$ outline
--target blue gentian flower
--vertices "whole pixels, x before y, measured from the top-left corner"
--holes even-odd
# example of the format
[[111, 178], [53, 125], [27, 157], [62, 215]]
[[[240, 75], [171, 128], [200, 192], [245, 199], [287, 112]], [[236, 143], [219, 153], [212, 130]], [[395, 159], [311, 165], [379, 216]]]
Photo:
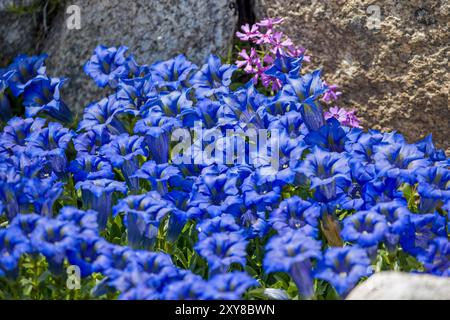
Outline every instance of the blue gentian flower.
[[26, 118], [26, 119], [15, 117], [8, 121], [7, 125], [3, 128], [3, 132], [0, 136], [0, 144], [5, 148], [19, 153], [25, 150], [28, 140], [31, 134], [39, 131], [45, 126], [46, 120], [41, 118]]
[[417, 190], [420, 196], [420, 201], [419, 208], [422, 213], [433, 212], [440, 202], [444, 202], [448, 199], [450, 199], [450, 170], [440, 167], [428, 167], [416, 170], [418, 174], [417, 178], [419, 182]]
[[69, 222], [58, 221], [51, 219], [41, 219], [35, 229], [30, 236], [31, 243], [35, 250], [39, 252], [45, 256], [49, 265], [50, 270], [59, 275], [62, 271], [64, 259], [66, 258], [66, 250], [73, 248], [76, 244], [76, 238], [75, 236], [78, 231], [76, 227]]
[[222, 64], [219, 57], [211, 54], [207, 59], [206, 63], [191, 77], [191, 84], [196, 90], [196, 94], [198, 98], [209, 97], [215, 96], [216, 98], [228, 92], [228, 87], [230, 84], [232, 75], [237, 68], [235, 65]]
[[[268, 98], [257, 91], [252, 82], [250, 81], [249, 83], [233, 92], [220, 96], [220, 107], [218, 111], [219, 123], [225, 126], [230, 125], [234, 125], [240, 122], [248, 124], [252, 123], [258, 128], [262, 129], [267, 128], [268, 124], [265, 125], [263, 117], [267, 118]], [[276, 110], [273, 114], [277, 114]]]
[[304, 161], [300, 165], [298, 170], [311, 180], [311, 188], [316, 190], [315, 196], [317, 200], [326, 202], [333, 199], [342, 192], [342, 189], [350, 185], [351, 181], [350, 170], [347, 157], [337, 153], [324, 151], [314, 146], [312, 153], [307, 155]]
[[128, 77], [130, 73], [134, 73], [137, 67], [136, 63], [132, 57], [125, 57], [128, 50], [128, 48], [124, 46], [117, 47], [107, 47], [100, 45], [95, 48], [94, 54], [87, 62], [84, 66], [84, 72], [92, 78], [98, 86], [102, 88], [108, 85], [112, 88], [116, 88], [118, 84], [119, 79], [124, 79]]
[[425, 154], [425, 156], [430, 158], [431, 161], [444, 161], [446, 160], [446, 156], [444, 150], [435, 148], [435, 147], [432, 141], [432, 133], [427, 136], [415, 144], [418, 149]]
[[165, 95], [161, 95], [158, 99], [149, 100], [143, 107], [139, 113], [144, 117], [154, 117], [158, 118], [166, 116], [167, 117], [180, 117], [186, 109], [191, 109], [193, 102], [188, 99], [188, 90], [178, 92], [180, 91], [175, 91], [171, 92]]
[[176, 90], [181, 88], [179, 87], [189, 87], [189, 79], [193, 71], [197, 69], [196, 65], [188, 61], [184, 55], [180, 54], [172, 59], [155, 63], [151, 66], [150, 70], [153, 80], [158, 88], [163, 91], [171, 91]]
[[123, 199], [119, 200], [118, 204], [113, 208], [113, 216], [123, 212], [125, 215], [124, 221], [127, 228], [128, 242], [131, 247], [136, 248], [152, 248], [156, 241], [159, 225], [163, 218], [170, 214], [174, 209], [169, 202], [161, 198], [161, 196], [156, 192], [153, 191], [146, 194], [129, 196]]
[[414, 256], [420, 256], [428, 248], [429, 242], [438, 237], [447, 237], [446, 226], [446, 218], [436, 212], [433, 214], [413, 214], [410, 216], [411, 222], [413, 227], [408, 230], [409, 232], [405, 233], [400, 240], [401, 245], [404, 250]]
[[12, 75], [8, 80], [9, 85], [13, 94], [17, 97], [24, 92], [24, 89], [33, 82], [34, 78], [40, 75], [44, 75], [46, 70], [44, 64], [45, 60], [48, 56], [45, 54], [29, 57], [24, 55], [20, 55], [15, 58], [12, 64], [8, 67], [8, 71], [13, 71]]
[[78, 157], [70, 163], [68, 170], [72, 173], [74, 178], [76, 182], [86, 180], [92, 180], [104, 178], [107, 179], [114, 179], [114, 173], [111, 164], [104, 158], [98, 156], [92, 155], [83, 155], [82, 157]]
[[215, 233], [230, 232], [241, 232], [241, 227], [237, 224], [235, 219], [232, 215], [228, 214], [224, 214], [210, 219], [205, 219], [199, 222], [196, 228], [198, 232], [198, 237], [200, 241], [210, 236]]
[[252, 173], [243, 181], [241, 189], [244, 196], [244, 201], [246, 206], [255, 205], [263, 212], [267, 207], [274, 206], [280, 200], [281, 194], [281, 190], [284, 183], [281, 181], [274, 180], [274, 176], [269, 174], [265, 174], [264, 168], [259, 168]]
[[384, 216], [374, 211], [360, 211], [345, 218], [343, 222], [343, 228], [341, 232], [341, 236], [343, 240], [357, 244], [362, 248], [366, 248], [370, 251], [376, 251], [378, 244], [383, 241], [384, 238], [388, 229], [388, 225]]
[[282, 54], [278, 54], [272, 66], [264, 72], [266, 75], [273, 76], [277, 78], [286, 83], [286, 77], [294, 78], [294, 79], [300, 76], [300, 72], [304, 56], [294, 57], [290, 57]]
[[81, 277], [86, 277], [93, 273], [93, 264], [100, 255], [101, 254], [100, 247], [105, 246], [106, 241], [101, 237], [97, 234], [91, 230], [80, 233], [76, 236], [77, 240], [73, 247], [67, 248], [66, 253], [67, 259], [70, 264], [80, 267]]
[[5, 276], [10, 277], [14, 279], [18, 276], [18, 269], [19, 261], [21, 257], [24, 253], [28, 253], [32, 252], [31, 245], [29, 240], [27, 236], [23, 234], [22, 230], [15, 226], [4, 229], [0, 229], [0, 277]]
[[274, 229], [278, 231], [280, 234], [289, 229], [300, 231], [306, 235], [316, 238], [318, 237], [319, 229], [319, 218], [321, 214], [321, 210], [319, 205], [303, 200], [297, 196], [293, 196], [293, 197], [283, 200], [280, 204], [278, 208], [271, 212], [269, 221], [270, 221]]
[[150, 74], [143, 77], [128, 79], [121, 80], [116, 94], [117, 101], [128, 109], [131, 107], [135, 110], [136, 116], [141, 108], [141, 107], [149, 101], [157, 99], [157, 93], [155, 89], [153, 80]]
[[364, 199], [366, 208], [369, 208], [376, 205], [382, 205], [383, 202], [390, 202], [394, 200], [399, 201], [405, 201], [402, 193], [399, 189], [400, 185], [398, 183], [397, 179], [393, 178], [383, 178], [372, 180], [365, 184], [362, 189], [362, 198]]
[[171, 186], [174, 186], [182, 183], [183, 178], [182, 178], [180, 170], [176, 167], [168, 164], [158, 164], [151, 160], [143, 164], [131, 177], [135, 178], [139, 178], [150, 182], [152, 189], [158, 191], [162, 195], [166, 194]]
[[87, 180], [78, 182], [75, 187], [82, 190], [83, 203], [86, 209], [93, 209], [99, 213], [98, 222], [100, 230], [103, 230], [106, 226], [108, 218], [111, 214], [112, 210], [112, 195], [115, 191], [123, 194], [127, 194], [127, 188], [125, 183], [107, 179], [97, 179], [95, 180]]
[[372, 269], [370, 266], [370, 260], [367, 256], [366, 252], [362, 249], [357, 247], [345, 247], [343, 248], [331, 248], [327, 249], [322, 259], [318, 263], [315, 273], [315, 278], [328, 281], [336, 290], [340, 296], [345, 297], [350, 290], [355, 286], [362, 277], [368, 276], [372, 273]]
[[146, 151], [144, 147], [144, 138], [137, 136], [130, 136], [125, 133], [113, 138], [111, 142], [101, 148], [100, 153], [111, 162], [113, 166], [120, 169], [130, 190], [135, 191], [139, 191], [139, 182], [137, 178], [132, 177], [138, 168], [139, 164], [139, 160], [138, 156], [146, 156]]
[[384, 145], [375, 147], [376, 152], [374, 156], [376, 170], [383, 176], [399, 179], [403, 182], [415, 182], [415, 169], [428, 166], [430, 161], [424, 158], [424, 154], [417, 149], [414, 145], [402, 144], [394, 144], [390, 145]]
[[33, 79], [32, 83], [27, 86], [24, 95], [23, 105], [25, 106], [25, 115], [28, 117], [34, 117], [39, 114], [43, 113], [48, 115], [59, 121], [69, 124], [73, 121], [72, 113], [67, 106], [61, 99], [60, 91], [67, 79], [61, 78], [49, 78], [46, 76], [41, 75]]
[[181, 279], [168, 284], [165, 288], [163, 294], [163, 299], [168, 300], [197, 300], [202, 299], [205, 293], [206, 282], [199, 276], [192, 273], [188, 273]]
[[394, 252], [396, 249], [398, 244], [401, 237], [409, 232], [413, 226], [411, 223], [411, 212], [407, 208], [405, 202], [397, 200], [393, 200], [395, 201], [388, 202], [372, 207], [372, 209], [380, 213], [385, 217], [388, 228], [385, 234], [385, 238], [384, 242], [389, 251]]
[[58, 175], [65, 173], [67, 164], [67, 160], [65, 152], [74, 135], [72, 131], [64, 127], [59, 123], [52, 123], [48, 123], [48, 127], [42, 130], [36, 131], [27, 138], [28, 143], [27, 150], [32, 156], [37, 156], [44, 157], [50, 161], [52, 169]]
[[134, 132], [137, 134], [144, 135], [146, 144], [149, 150], [149, 154], [151, 159], [158, 163], [167, 163], [169, 159], [169, 150], [170, 136], [172, 129], [180, 126], [181, 124], [177, 119], [170, 117], [147, 117], [137, 122], [134, 128]]
[[[60, 197], [63, 192], [63, 182], [56, 182], [53, 178], [41, 179], [35, 178], [33, 179], [27, 179], [23, 181], [23, 194], [20, 195], [21, 201], [23, 203], [28, 203], [34, 208], [33, 211], [40, 214], [45, 216], [52, 217], [53, 215], [53, 207], [56, 200]], [[26, 212], [24, 209], [22, 212]]]
[[325, 125], [320, 128], [316, 131], [313, 131], [306, 135], [305, 142], [312, 147], [317, 146], [327, 151], [334, 152], [343, 152], [346, 139], [346, 132], [341, 126], [338, 120], [331, 118], [327, 120]]
[[285, 272], [289, 274], [296, 284], [300, 294], [306, 298], [310, 298], [314, 294], [312, 272], [312, 259], [320, 259], [321, 255], [321, 243], [301, 232], [286, 229], [278, 236], [271, 238], [266, 246], [266, 255], [263, 262], [265, 272]]
[[0, 216], [5, 214], [8, 220], [10, 220], [18, 214], [20, 209], [19, 205], [21, 205], [20, 200], [21, 188], [22, 190], [21, 180], [22, 180], [20, 175], [14, 167], [8, 166], [0, 166]]
[[98, 155], [99, 151], [102, 146], [108, 144], [111, 140], [113, 136], [109, 133], [107, 128], [103, 127], [95, 127], [84, 133], [78, 134], [73, 140], [74, 146], [78, 156], [89, 154]]
[[230, 207], [239, 206], [243, 203], [241, 199], [233, 194], [236, 190], [231, 187], [233, 180], [228, 180], [227, 171], [227, 167], [222, 165], [213, 165], [203, 169], [201, 175], [194, 184], [192, 189], [190, 203], [192, 206], [196, 206], [205, 211], [211, 216], [215, 217], [228, 210], [234, 210]]
[[208, 300], [238, 300], [242, 299], [242, 295], [251, 287], [258, 286], [258, 282], [254, 279], [244, 272], [233, 272], [229, 273], [223, 274], [218, 274], [214, 276], [208, 280], [207, 285], [205, 289], [205, 294], [204, 298]]
[[59, 220], [73, 223], [76, 226], [82, 231], [87, 230], [98, 231], [98, 225], [97, 220], [98, 212], [91, 210], [84, 211], [73, 207], [68, 207], [66, 206], [61, 209], [57, 218]]
[[11, 222], [10, 226], [19, 228], [25, 236], [29, 237], [29, 236], [34, 230], [41, 219], [46, 219], [40, 215], [34, 213], [30, 213], [28, 214], [18, 214]]
[[82, 130], [86, 131], [98, 128], [107, 128], [110, 133], [116, 135], [127, 132], [124, 125], [119, 118], [120, 115], [125, 114], [135, 114], [133, 106], [125, 105], [117, 101], [116, 95], [111, 95], [97, 102], [91, 104], [84, 109], [83, 119], [79, 122], [78, 131]]
[[248, 243], [240, 233], [232, 232], [222, 232], [220, 233], [215, 233], [197, 243], [194, 248], [199, 254], [202, 257], [208, 262], [209, 270], [210, 274], [221, 273], [227, 272], [228, 268], [234, 263], [245, 266], [246, 260], [246, 247]]
[[6, 91], [9, 87], [8, 83], [8, 79], [12, 76], [13, 72], [14, 71], [10, 71], [3, 74], [2, 74], [0, 70], [0, 119], [4, 121], [8, 121], [12, 116], [12, 112], [9, 98]]
[[448, 237], [439, 237], [431, 240], [425, 254], [418, 257], [418, 259], [424, 263], [425, 271], [438, 276], [450, 277], [450, 242]]
[[126, 270], [128, 266], [136, 262], [136, 252], [128, 247], [124, 246], [110, 244], [106, 242], [103, 243], [97, 248], [98, 256], [92, 264], [92, 271], [96, 272], [100, 272], [107, 276], [110, 279], [115, 279], [122, 274], [124, 270]]

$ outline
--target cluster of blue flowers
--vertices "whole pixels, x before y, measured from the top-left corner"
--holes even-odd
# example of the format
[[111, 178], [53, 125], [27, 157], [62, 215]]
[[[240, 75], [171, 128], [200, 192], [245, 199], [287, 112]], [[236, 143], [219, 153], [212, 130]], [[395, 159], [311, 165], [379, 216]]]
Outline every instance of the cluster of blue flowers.
[[[83, 69], [99, 87], [110, 87], [114, 93], [87, 106], [75, 131], [63, 126], [72, 122], [71, 113], [60, 97], [60, 89], [65, 80], [45, 75], [44, 56], [30, 57], [20, 56], [6, 69], [0, 71], [0, 117], [7, 122], [0, 136], [0, 214], [7, 222], [0, 230], [0, 277], [18, 278], [21, 256], [26, 255], [44, 255], [53, 274], [61, 274], [67, 264], [79, 266], [82, 278], [100, 272], [104, 277], [92, 292], [95, 296], [116, 290], [122, 299], [241, 299], [250, 288], [271, 287], [267, 275], [281, 272], [289, 275], [303, 299], [315, 296], [315, 282], [326, 281], [343, 297], [362, 279], [373, 273], [382, 251], [394, 256], [405, 254], [421, 263], [417, 271], [450, 277], [450, 160], [443, 151], [435, 148], [430, 136], [411, 145], [399, 134], [345, 127], [333, 118], [325, 120], [320, 100], [329, 88], [318, 71], [300, 74], [303, 57], [279, 56], [267, 74], [278, 79], [283, 86], [276, 94], [268, 97], [258, 92], [252, 82], [236, 89], [231, 88], [236, 66], [224, 64], [212, 54], [203, 66], [197, 67], [182, 55], [151, 65], [139, 65], [125, 47], [111, 48], [99, 46]], [[269, 154], [280, 156], [276, 170], [267, 162], [252, 163], [241, 158], [233, 158], [227, 165], [217, 160], [203, 161], [198, 150], [209, 146], [200, 136], [189, 147], [189, 157], [172, 153], [177, 142], [170, 139], [174, 130], [183, 128], [198, 133], [199, 122], [205, 135], [214, 130], [225, 134], [229, 129], [236, 133], [228, 143], [239, 143], [235, 136], [246, 135], [251, 130], [271, 129], [279, 131], [277, 150], [271, 149]], [[188, 234], [192, 253], [189, 259], [206, 260], [207, 270], [201, 275], [189, 269], [193, 261], [176, 261], [177, 246], [188, 245], [182, 234]], [[126, 229], [122, 245], [108, 242], [104, 236], [116, 218], [122, 219]], [[25, 118], [11, 117], [10, 96], [23, 98]], [[246, 266], [256, 259], [261, 270], [252, 273]], [[243, 144], [248, 156], [251, 143], [244, 139]], [[286, 296], [277, 292], [273, 296]]]

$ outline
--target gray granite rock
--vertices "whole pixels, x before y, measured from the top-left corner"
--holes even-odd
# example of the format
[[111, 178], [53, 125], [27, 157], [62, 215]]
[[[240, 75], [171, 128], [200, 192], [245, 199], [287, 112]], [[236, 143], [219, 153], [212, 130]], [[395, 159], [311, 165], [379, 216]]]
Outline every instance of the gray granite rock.
[[[24, 53], [33, 53], [36, 46], [37, 25], [35, 12], [40, 10], [38, 0], [0, 0], [0, 66], [8, 64], [17, 54]], [[16, 10], [11, 9], [14, 7], [21, 8]]]
[[189, 0], [136, 0], [132, 1], [114, 0], [74, 0], [69, 3], [80, 7], [81, 11], [81, 29], [67, 29], [66, 24], [66, 8], [63, 8], [57, 17], [49, 36], [45, 42], [45, 51], [49, 53], [48, 72], [54, 75], [69, 77], [71, 82], [63, 90], [63, 96], [73, 111], [79, 112], [91, 101], [100, 99], [107, 91], [95, 88], [93, 81], [83, 74], [82, 67], [85, 62], [92, 54], [95, 47], [100, 44], [107, 46], [115, 46], [124, 45], [129, 47], [129, 52], [134, 54], [138, 63], [150, 64], [158, 60], [170, 58], [180, 53], [184, 53], [190, 60], [198, 64], [203, 62], [205, 57], [211, 52], [224, 56], [228, 53], [233, 37], [237, 21], [234, 9], [230, 9], [230, 0], [205, 1]]
[[254, 0], [254, 10], [258, 20], [266, 16], [287, 18], [283, 29], [295, 41], [307, 48], [313, 59], [312, 66], [317, 67], [323, 64], [325, 77], [329, 82], [341, 86], [343, 93], [343, 106], [358, 109], [364, 126], [377, 129], [398, 130], [411, 140], [416, 140], [431, 132], [437, 144], [450, 152], [450, 110], [449, 101], [450, 81], [449, 74], [450, 32], [449, 28], [450, 14], [450, 2], [445, 0], [438, 1], [414, 0], [407, 1], [397, 0]]
[[450, 300], [450, 278], [446, 277], [438, 277], [430, 275], [402, 273], [398, 272], [382, 272], [375, 274], [352, 290], [346, 299], [349, 300]]

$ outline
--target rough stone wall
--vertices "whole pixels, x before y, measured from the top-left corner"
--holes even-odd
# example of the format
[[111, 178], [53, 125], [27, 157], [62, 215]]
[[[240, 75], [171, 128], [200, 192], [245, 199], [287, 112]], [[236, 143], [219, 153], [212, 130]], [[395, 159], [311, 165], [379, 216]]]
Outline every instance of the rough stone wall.
[[[0, 0], [0, 66], [7, 64], [18, 54], [23, 53], [33, 53], [36, 46], [37, 27], [36, 14], [29, 8], [39, 3], [37, 0]], [[20, 6], [22, 12], [14, 12], [12, 9], [13, 6], [18, 7]], [[39, 5], [34, 8], [39, 10]]]
[[315, 67], [323, 65], [325, 78], [331, 83], [339, 85], [343, 92], [342, 106], [357, 109], [365, 127], [390, 130], [396, 129], [412, 140], [416, 140], [431, 132], [437, 145], [446, 148], [450, 153], [450, 111], [448, 94], [450, 87], [449, 71], [450, 43], [450, 1], [446, 0], [344, 0], [254, 0], [254, 9], [257, 19], [265, 17], [285, 17], [284, 31], [297, 42], [307, 48], [313, 59], [311, 64]]
[[48, 62], [49, 73], [71, 78], [70, 82], [64, 89], [63, 94], [72, 110], [79, 112], [90, 102], [102, 98], [102, 91], [96, 89], [93, 82], [82, 71], [83, 64], [92, 54], [95, 47], [100, 44], [108, 46], [115, 46], [124, 45], [129, 47], [129, 51], [134, 54], [138, 62], [150, 64], [158, 60], [170, 58], [180, 53], [184, 53], [189, 59], [196, 63], [201, 64], [210, 52], [226, 57], [232, 41], [237, 19], [236, 9], [230, 7], [231, 0], [202, 1], [194, 0], [166, 0], [162, 1], [150, 0], [136, 0], [132, 1], [116, 0], [72, 0], [69, 5], [78, 5], [81, 10], [81, 30], [70, 30], [66, 27], [67, 11], [63, 7], [51, 29], [50, 35], [45, 42], [44, 49], [51, 57]]

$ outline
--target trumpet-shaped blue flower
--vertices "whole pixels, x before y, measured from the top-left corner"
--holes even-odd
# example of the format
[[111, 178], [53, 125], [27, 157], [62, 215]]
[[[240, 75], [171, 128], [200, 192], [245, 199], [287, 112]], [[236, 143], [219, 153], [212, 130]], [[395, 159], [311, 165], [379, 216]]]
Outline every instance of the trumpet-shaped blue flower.
[[12, 117], [12, 113], [10, 100], [7, 94], [8, 84], [8, 79], [12, 76], [13, 72], [14, 71], [5, 72], [7, 73], [2, 74], [1, 70], [0, 73], [0, 119], [4, 121], [8, 120]]
[[219, 57], [211, 54], [207, 59], [206, 63], [191, 77], [191, 84], [196, 90], [196, 94], [198, 98], [209, 97], [213, 96], [217, 97], [228, 92], [229, 91], [228, 87], [230, 84], [232, 75], [237, 68], [235, 65], [222, 64]]
[[139, 114], [141, 107], [149, 101], [157, 99], [157, 93], [154, 86], [153, 80], [150, 74], [148, 74], [143, 77], [136, 78], [130, 79], [125, 79], [120, 81], [116, 96], [118, 103], [124, 105], [126, 109], [133, 108], [135, 111], [135, 115]]
[[31, 245], [29, 240], [27, 236], [23, 234], [22, 230], [16, 226], [5, 229], [0, 229], [0, 277], [5, 275], [14, 278], [18, 275], [18, 270], [17, 268], [22, 254], [32, 252]]
[[42, 219], [31, 234], [30, 239], [34, 249], [42, 254], [46, 257], [49, 264], [49, 268], [55, 273], [60, 274], [62, 271], [64, 259], [66, 258], [66, 250], [74, 247], [76, 243], [76, 238], [75, 236], [78, 231], [76, 227], [69, 222], [58, 221], [53, 219]]
[[311, 180], [311, 188], [316, 189], [315, 198], [320, 201], [329, 201], [333, 199], [338, 195], [342, 193], [343, 188], [349, 186], [351, 182], [350, 170], [347, 157], [333, 152], [332, 153], [322, 150], [315, 146], [312, 153], [306, 156], [305, 161], [302, 162], [298, 170]]
[[62, 174], [66, 171], [67, 161], [65, 151], [73, 137], [74, 133], [60, 124], [58, 123], [49, 123], [47, 128], [35, 132], [26, 140], [28, 141], [27, 150], [31, 155], [44, 157], [50, 161], [52, 169], [57, 175]]
[[72, 207], [63, 207], [60, 211], [57, 219], [61, 221], [71, 222], [76, 226], [82, 231], [89, 230], [97, 232], [98, 228], [97, 218], [98, 214], [96, 211], [90, 210], [85, 211]]
[[17, 97], [24, 92], [25, 88], [33, 82], [34, 78], [40, 75], [45, 75], [46, 68], [44, 64], [45, 60], [48, 56], [45, 54], [36, 56], [32, 56], [20, 55], [15, 58], [12, 64], [8, 67], [8, 71], [12, 71], [13, 72], [11, 76], [8, 80], [9, 85], [13, 94]]
[[228, 268], [234, 263], [245, 266], [246, 260], [246, 247], [248, 243], [240, 233], [232, 232], [222, 232], [220, 233], [215, 233], [208, 237], [200, 241], [195, 245], [195, 249], [199, 254], [202, 257], [208, 262], [209, 270], [210, 274], [221, 273], [227, 272]]
[[327, 123], [316, 131], [313, 131], [306, 135], [305, 142], [312, 147], [317, 146], [325, 150], [332, 152], [340, 152], [344, 151], [344, 147], [346, 139], [347, 139], [345, 130], [341, 126], [339, 122], [335, 118], [327, 119]]
[[233, 273], [219, 274], [214, 276], [208, 280], [207, 285], [205, 289], [205, 294], [203, 298], [207, 300], [241, 300], [243, 295], [250, 287], [254, 287], [259, 285], [257, 281], [244, 272], [231, 272]]
[[450, 276], [450, 242], [448, 237], [439, 237], [431, 240], [425, 254], [418, 257], [419, 260], [423, 262], [426, 271], [435, 275], [441, 276], [448, 277]]
[[93, 155], [83, 155], [85, 156], [79, 157], [71, 162], [68, 169], [73, 174], [75, 181], [92, 180], [104, 178], [109, 179], [113, 179], [114, 175], [112, 167], [110, 163], [103, 158]]
[[283, 230], [283, 233], [270, 239], [266, 247], [266, 255], [263, 262], [265, 272], [285, 272], [290, 274], [296, 284], [301, 295], [307, 298], [311, 297], [313, 294], [312, 259], [320, 259], [321, 255], [321, 243], [301, 232], [294, 230]]
[[27, 140], [32, 133], [39, 131], [44, 127], [45, 123], [45, 119], [39, 118], [34, 119], [30, 118], [23, 119], [18, 117], [14, 117], [8, 121], [7, 125], [4, 127], [3, 132], [0, 136], [0, 145], [9, 150], [20, 153], [25, 150], [28, 140]]
[[340, 296], [346, 296], [349, 291], [355, 286], [362, 277], [368, 276], [372, 273], [372, 269], [370, 266], [370, 260], [363, 249], [356, 247], [345, 247], [343, 248], [331, 248], [327, 249], [322, 259], [318, 263], [315, 273], [315, 278], [328, 281], [336, 290]]
[[78, 129], [79, 131], [83, 130], [86, 131], [98, 128], [107, 128], [110, 133], [115, 135], [127, 132], [124, 125], [119, 118], [120, 115], [125, 114], [135, 114], [133, 106], [125, 105], [117, 101], [116, 95], [111, 95], [97, 102], [91, 104], [84, 109], [83, 119], [79, 122]]
[[300, 231], [306, 235], [316, 238], [318, 237], [319, 229], [320, 206], [303, 200], [297, 196], [293, 196], [293, 197], [286, 199], [280, 203], [279, 207], [270, 213], [270, 221], [274, 229], [281, 233], [282, 233], [289, 229]]
[[103, 127], [95, 127], [84, 133], [78, 134], [73, 140], [74, 146], [76, 151], [79, 156], [84, 155], [90, 154], [95, 155], [99, 154], [99, 151], [102, 146], [108, 144], [113, 136], [109, 133], [107, 128]]
[[235, 219], [232, 215], [228, 214], [224, 214], [210, 219], [206, 219], [199, 222], [197, 226], [198, 236], [199, 240], [202, 240], [210, 236], [215, 233], [228, 232], [237, 232], [241, 231], [241, 227], [237, 224]]
[[422, 213], [430, 212], [434, 212], [439, 202], [444, 202], [448, 199], [450, 199], [450, 170], [440, 167], [428, 167], [416, 170], [418, 174], [417, 178], [419, 182], [417, 190], [421, 198], [419, 208]]
[[103, 230], [106, 226], [108, 218], [111, 214], [112, 210], [112, 194], [115, 192], [126, 194], [128, 190], [125, 183], [107, 179], [97, 179], [95, 180], [87, 180], [78, 182], [75, 187], [82, 190], [82, 197], [84, 206], [88, 209], [92, 209], [98, 212], [98, 222], [100, 230]]
[[406, 234], [410, 231], [412, 227], [411, 220], [411, 213], [407, 208], [405, 202], [397, 200], [393, 200], [395, 201], [388, 202], [372, 207], [372, 209], [378, 212], [385, 217], [388, 228], [385, 234], [385, 238], [384, 242], [390, 252], [394, 252], [396, 248], [399, 243], [400, 238]]
[[44, 113], [52, 117], [57, 120], [70, 124], [73, 120], [72, 114], [68, 107], [62, 100], [60, 91], [67, 79], [51, 78], [41, 75], [43, 76], [37, 76], [27, 87], [24, 93], [24, 99], [23, 104], [25, 107], [25, 115], [28, 117], [35, 117], [36, 115]]
[[98, 86], [102, 88], [108, 85], [112, 88], [116, 88], [118, 84], [119, 79], [123, 79], [128, 78], [129, 74], [136, 72], [137, 66], [132, 56], [128, 57], [125, 56], [128, 50], [128, 48], [124, 46], [117, 47], [107, 47], [100, 45], [95, 48], [94, 54], [87, 62], [84, 66], [84, 72], [92, 78]]
[[206, 282], [199, 276], [192, 273], [187, 273], [182, 279], [173, 282], [167, 285], [164, 290], [162, 295], [163, 299], [168, 300], [198, 300], [203, 298], [205, 293]]
[[137, 136], [129, 136], [127, 133], [114, 137], [112, 141], [100, 149], [100, 153], [111, 162], [113, 166], [120, 169], [130, 190], [136, 192], [139, 188], [139, 182], [137, 178], [132, 177], [138, 168], [139, 162], [138, 156], [146, 156], [146, 151], [144, 148], [144, 138]]
[[343, 223], [344, 226], [341, 232], [342, 238], [346, 241], [353, 242], [364, 248], [370, 248], [376, 246], [383, 240], [388, 229], [388, 225], [384, 216], [374, 211], [360, 211], [346, 218]]
[[244, 201], [246, 206], [256, 205], [261, 211], [265, 211], [266, 207], [274, 206], [280, 200], [281, 194], [281, 189], [284, 183], [281, 181], [274, 180], [274, 176], [266, 173], [264, 168], [259, 168], [248, 176], [242, 183], [241, 190], [244, 196]]
[[183, 184], [182, 178], [180, 170], [176, 167], [171, 165], [165, 164], [158, 164], [151, 160], [143, 164], [140, 169], [137, 170], [134, 175], [130, 176], [133, 178], [139, 178], [150, 182], [152, 189], [158, 191], [162, 195], [166, 194], [170, 187], [174, 187], [178, 185]]
[[22, 188], [21, 181], [21, 177], [15, 168], [7, 165], [2, 165], [4, 166], [0, 166], [0, 216], [5, 214], [8, 220], [10, 220], [16, 216], [19, 212], [19, 205], [21, 205], [20, 198], [20, 192]]
[[162, 116], [164, 117], [148, 117], [138, 121], [134, 128], [134, 132], [141, 135], [145, 135], [145, 141], [149, 151], [149, 155], [151, 159], [158, 163], [168, 163], [169, 157], [169, 140], [172, 129], [180, 126], [181, 124], [176, 118]]
[[93, 273], [93, 264], [100, 255], [101, 253], [100, 248], [106, 245], [106, 241], [92, 230], [88, 230], [77, 235], [77, 240], [72, 247], [67, 248], [66, 253], [67, 259], [70, 264], [80, 267], [81, 277], [86, 277]]
[[272, 67], [266, 70], [264, 73], [270, 76], [273, 76], [277, 78], [286, 83], [286, 78], [289, 77], [294, 79], [299, 77], [302, 64], [304, 56], [302, 55], [298, 57], [291, 57], [281, 54], [277, 54], [277, 57], [273, 63]]
[[173, 91], [179, 89], [182, 87], [189, 87], [189, 79], [192, 74], [197, 68], [197, 66], [186, 59], [184, 55], [180, 54], [172, 59], [155, 63], [150, 68], [151, 75], [157, 86], [160, 90], [165, 91]]
[[[32, 179], [27, 179], [23, 181], [23, 194], [20, 195], [22, 203], [28, 203], [33, 207], [33, 211], [49, 217], [53, 216], [53, 208], [54, 204], [63, 192], [63, 182], [57, 182], [52, 178], [42, 179], [34, 178]], [[27, 212], [24, 209], [23, 212]]]
[[400, 181], [409, 182], [414, 182], [415, 176], [415, 169], [428, 166], [429, 164], [429, 160], [425, 159], [423, 153], [418, 150], [416, 146], [405, 144], [393, 144], [389, 145], [376, 146], [376, 152], [374, 156], [376, 170], [378, 171], [379, 175], [385, 176], [391, 178], [400, 179]]
[[129, 196], [126, 198], [119, 200], [118, 204], [113, 209], [114, 216], [120, 213], [125, 213], [125, 218], [124, 220], [127, 227], [128, 242], [131, 247], [136, 248], [151, 248], [155, 243], [158, 232], [159, 225], [162, 219], [172, 212], [174, 208], [156, 192], [152, 191], [147, 194], [141, 195]]
[[11, 222], [10, 226], [19, 228], [26, 237], [30, 237], [29, 236], [34, 230], [41, 219], [46, 219], [40, 215], [34, 213], [30, 213], [28, 214], [18, 214]]
[[414, 214], [410, 215], [412, 226], [409, 231], [403, 235], [400, 241], [402, 248], [407, 252], [415, 256], [420, 256], [427, 249], [430, 242], [434, 239], [440, 237], [447, 237], [446, 226], [446, 218], [436, 212], [433, 214]]

